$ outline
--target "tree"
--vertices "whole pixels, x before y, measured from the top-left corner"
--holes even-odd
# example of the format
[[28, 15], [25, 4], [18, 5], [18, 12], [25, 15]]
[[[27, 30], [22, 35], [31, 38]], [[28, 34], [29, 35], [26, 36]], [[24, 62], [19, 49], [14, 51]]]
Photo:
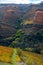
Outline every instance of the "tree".
[[16, 44], [16, 48], [18, 45], [18, 47], [22, 44], [24, 32], [20, 29], [21, 30], [19, 30], [16, 32], [14, 41], [11, 43], [10, 47], [15, 47]]

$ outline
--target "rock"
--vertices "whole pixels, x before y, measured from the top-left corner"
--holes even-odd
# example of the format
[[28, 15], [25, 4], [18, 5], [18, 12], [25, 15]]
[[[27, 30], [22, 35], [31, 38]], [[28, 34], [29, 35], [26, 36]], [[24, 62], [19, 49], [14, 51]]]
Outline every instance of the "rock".
[[39, 11], [41, 10], [37, 11], [36, 10], [34, 21], [34, 23], [39, 24], [43, 24], [43, 11]]

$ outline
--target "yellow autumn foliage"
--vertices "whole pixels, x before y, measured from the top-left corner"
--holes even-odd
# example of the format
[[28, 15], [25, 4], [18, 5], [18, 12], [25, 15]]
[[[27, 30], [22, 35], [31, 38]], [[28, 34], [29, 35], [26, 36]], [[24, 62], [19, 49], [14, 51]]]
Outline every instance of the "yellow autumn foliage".
[[6, 62], [10, 62], [11, 64], [11, 56], [13, 52], [13, 48], [6, 47], [2, 46], [0, 46], [0, 61]]
[[15, 59], [17, 63], [18, 62], [21, 62], [21, 60], [19, 56], [17, 54]]
[[[43, 65], [43, 61], [42, 57], [43, 59], [43, 55], [35, 53], [24, 51], [22, 51], [22, 55], [26, 57], [26, 60], [25, 61], [27, 64], [30, 63], [30, 65], [34, 65], [31, 63], [37, 63], [39, 65]], [[30, 60], [32, 61], [29, 61]]]
[[[12, 56], [14, 52], [12, 51], [15, 49], [11, 48], [2, 46], [0, 46], [0, 61], [7, 62], [13, 63], [12, 62]], [[21, 60], [19, 56], [17, 54], [15, 59], [13, 59], [17, 62], [20, 62]]]

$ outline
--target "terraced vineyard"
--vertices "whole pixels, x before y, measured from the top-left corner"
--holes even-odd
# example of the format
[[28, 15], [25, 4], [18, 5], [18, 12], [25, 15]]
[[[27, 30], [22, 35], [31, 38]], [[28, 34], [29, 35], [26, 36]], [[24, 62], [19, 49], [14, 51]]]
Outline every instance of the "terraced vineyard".
[[20, 62], [21, 61], [19, 55], [18, 57], [16, 49], [11, 48], [2, 46], [0, 46], [0, 65], [13, 65], [11, 64], [15, 65], [19, 65], [15, 62]]
[[43, 55], [41, 54], [34, 53], [21, 50], [22, 49], [16, 49], [18, 48], [15, 49], [7, 47], [0, 46], [0, 65], [43, 65]]
[[35, 53], [25, 51], [21, 50], [19, 51], [22, 53], [19, 54], [23, 62], [24, 62], [28, 65], [43, 65], [43, 55]]

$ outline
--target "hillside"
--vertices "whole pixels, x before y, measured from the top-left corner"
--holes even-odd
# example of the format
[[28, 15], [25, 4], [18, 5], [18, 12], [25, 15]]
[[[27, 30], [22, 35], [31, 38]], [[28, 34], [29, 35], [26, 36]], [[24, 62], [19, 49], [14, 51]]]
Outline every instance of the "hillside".
[[[0, 4], [0, 17], [1, 15], [0, 20], [0, 45], [8, 46], [17, 47], [23, 48], [23, 47], [29, 47], [33, 47], [34, 44], [34, 47], [36, 43], [38, 47], [38, 45], [39, 41], [42, 46], [43, 46], [42, 42], [43, 43], [43, 14], [41, 14], [43, 11], [43, 3], [39, 3], [41, 4], [22, 4], [24, 5], [20, 4], [16, 5], [18, 4]], [[16, 43], [15, 45], [15, 41], [17, 41]], [[30, 46], [30, 42], [31, 40], [31, 44]], [[22, 44], [24, 46], [22, 47]], [[41, 16], [42, 18], [40, 18]], [[36, 41], [37, 39], [37, 43]], [[13, 43], [14, 41], [14, 45]], [[26, 45], [25, 43], [26, 41]]]
[[[22, 21], [23, 22], [26, 23], [28, 21], [29, 23], [30, 19], [32, 21], [34, 20], [35, 12], [40, 9], [43, 10], [43, 3], [39, 3], [41, 4], [22, 4], [24, 5], [20, 4], [16, 5], [18, 4], [0, 4], [0, 23], [1, 21], [0, 26], [0, 34], [1, 36], [5, 37], [9, 36], [8, 37], [12, 35], [15, 31], [16, 21], [17, 23], [18, 17], [20, 19], [21, 17]], [[31, 22], [33, 23], [35, 22]], [[31, 24], [31, 23], [30, 22], [30, 24]], [[4, 28], [3, 29], [3, 27], [4, 27]], [[6, 33], [6, 31], [7, 31], [7, 32]], [[11, 34], [9, 34], [9, 33], [10, 33]], [[3, 35], [4, 35], [5, 36], [3, 36]], [[26, 22], [25, 22], [25, 21], [26, 21]], [[8, 35], [7, 35], [7, 34], [8, 34]]]
[[38, 4], [0, 4], [0, 65], [43, 65], [43, 2], [42, 2]]
[[0, 32], [1, 30], [0, 35], [0, 36], [4, 37], [8, 37], [15, 33], [16, 30], [12, 27], [10, 25], [2, 24], [0, 27]]
[[[24, 65], [22, 64], [26, 65], [24, 64], [29, 65], [36, 65], [34, 64], [39, 65], [43, 65], [43, 55], [42, 54], [38, 54], [33, 52], [34, 53], [26, 51], [25, 51], [19, 48], [13, 48], [2, 46], [0, 46], [0, 64], [3, 65]], [[30, 62], [30, 60], [31, 60], [31, 61]]]

